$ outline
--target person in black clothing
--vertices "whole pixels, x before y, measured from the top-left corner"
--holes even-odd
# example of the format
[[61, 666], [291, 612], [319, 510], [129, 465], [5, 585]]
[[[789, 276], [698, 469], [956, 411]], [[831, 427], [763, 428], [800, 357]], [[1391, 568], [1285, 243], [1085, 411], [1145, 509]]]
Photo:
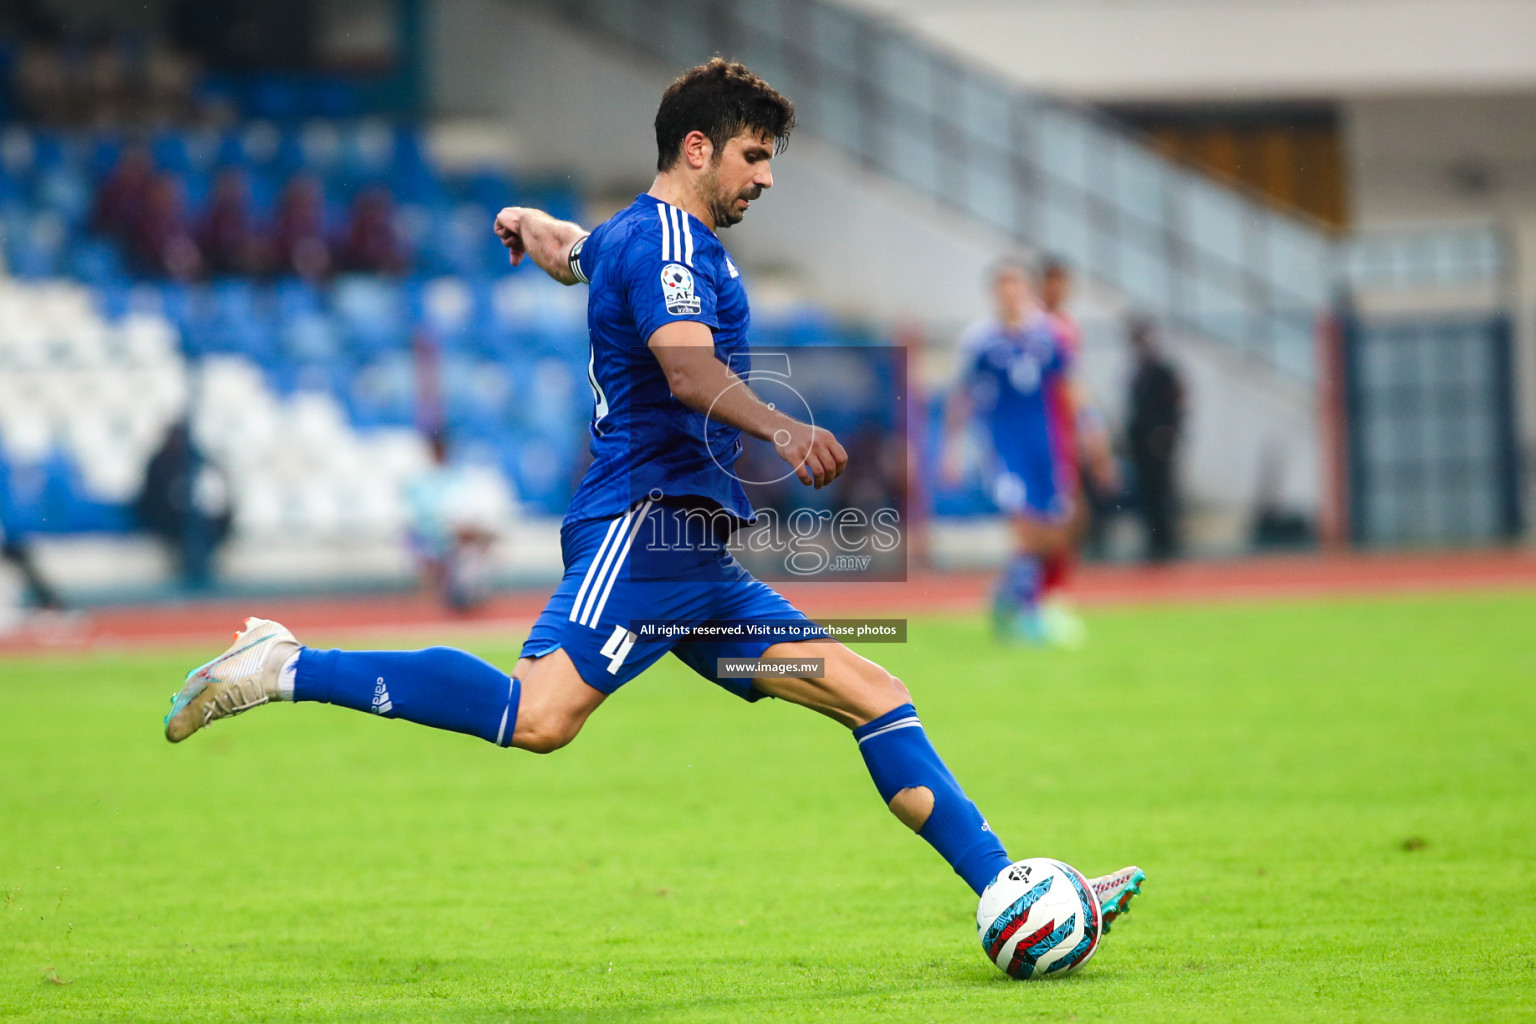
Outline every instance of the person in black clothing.
[[184, 420], [172, 425], [146, 468], [145, 481], [135, 506], [139, 525], [148, 532], [161, 538], [167, 545], [184, 584], [193, 588], [204, 588], [212, 582], [214, 554], [229, 532], [232, 521], [226, 482], [216, 467], [204, 458], [193, 443], [189, 424]]
[[1177, 371], [1158, 352], [1151, 322], [1137, 318], [1130, 323], [1129, 338], [1135, 362], [1127, 406], [1127, 445], [1134, 469], [1138, 508], [1146, 527], [1148, 560], [1161, 562], [1175, 555], [1178, 546], [1176, 477], [1176, 457], [1183, 416], [1183, 387]]

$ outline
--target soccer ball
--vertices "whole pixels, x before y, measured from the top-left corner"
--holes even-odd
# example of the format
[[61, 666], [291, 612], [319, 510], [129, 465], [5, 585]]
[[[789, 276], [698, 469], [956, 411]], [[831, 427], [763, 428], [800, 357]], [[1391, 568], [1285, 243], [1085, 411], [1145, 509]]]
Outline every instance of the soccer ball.
[[1001, 871], [981, 894], [977, 915], [979, 937], [986, 954], [1003, 972], [1016, 979], [1034, 979], [1065, 975], [1086, 963], [1096, 950], [1102, 929], [1102, 911], [1097, 898], [1084, 876], [1068, 864], [1049, 858], [1031, 858], [1018, 861]]

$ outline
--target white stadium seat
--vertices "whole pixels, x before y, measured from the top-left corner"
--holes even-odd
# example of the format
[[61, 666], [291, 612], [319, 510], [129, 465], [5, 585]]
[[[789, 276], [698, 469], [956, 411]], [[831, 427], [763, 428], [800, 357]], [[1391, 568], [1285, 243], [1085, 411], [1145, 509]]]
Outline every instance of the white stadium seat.
[[[196, 440], [227, 478], [238, 533], [252, 537], [292, 535], [318, 539], [389, 540], [401, 536], [407, 515], [402, 493], [407, 481], [432, 463], [425, 440], [411, 428], [354, 429], [342, 404], [328, 391], [300, 391], [285, 398], [273, 390], [261, 368], [242, 356], [214, 355], [189, 365], [182, 355], [177, 331], [160, 311], [160, 297], [153, 289], [139, 289], [129, 297], [129, 311], [114, 323], [103, 319], [86, 287], [62, 282], [36, 284], [0, 279], [0, 451], [12, 466], [39, 465], [60, 451], [73, 461], [90, 497], [117, 505], [131, 501], [141, 485], [145, 466], [172, 424], [189, 412]], [[503, 524], [515, 514], [515, 499], [500, 470], [490, 465], [475, 471], [474, 516]], [[427, 301], [435, 322], [446, 330], [472, 316], [472, 296], [462, 282], [444, 280], [429, 285]], [[361, 384], [391, 402], [414, 402], [414, 369], [408, 359], [381, 361]], [[464, 391], [482, 405], [505, 401], [506, 382], [498, 376], [470, 377]], [[352, 294], [358, 316], [379, 316], [374, 289], [364, 284]], [[556, 394], [570, 389], [570, 380], [541, 380], [542, 389]]]

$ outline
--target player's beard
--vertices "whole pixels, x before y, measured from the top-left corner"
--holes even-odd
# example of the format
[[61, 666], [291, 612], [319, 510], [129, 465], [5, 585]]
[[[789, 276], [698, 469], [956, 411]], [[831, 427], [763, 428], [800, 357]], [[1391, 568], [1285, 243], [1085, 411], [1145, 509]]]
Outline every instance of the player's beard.
[[723, 229], [738, 223], [743, 219], [745, 211], [737, 207], [737, 200], [751, 201], [758, 198], [762, 191], [761, 187], [755, 185], [738, 193], [727, 193], [721, 189], [717, 172], [712, 168], [700, 178], [699, 190], [710, 210], [716, 229]]

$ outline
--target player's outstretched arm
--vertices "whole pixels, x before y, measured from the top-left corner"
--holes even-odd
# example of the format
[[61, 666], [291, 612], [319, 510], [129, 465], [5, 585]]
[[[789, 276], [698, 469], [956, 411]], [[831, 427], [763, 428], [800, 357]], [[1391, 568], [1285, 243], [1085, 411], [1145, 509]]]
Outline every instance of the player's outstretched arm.
[[973, 405], [966, 382], [962, 380], [949, 395], [945, 403], [942, 439], [940, 453], [940, 474], [945, 483], [952, 486], [958, 483], [963, 475], [963, 463], [962, 440], [966, 426], [973, 414]]
[[572, 285], [580, 281], [571, 265], [570, 256], [572, 246], [588, 233], [576, 223], [557, 220], [541, 210], [529, 208], [507, 207], [500, 211], [494, 223], [495, 233], [509, 251], [511, 265], [518, 266], [525, 256], [531, 257], [538, 266], [561, 284]]
[[772, 443], [777, 454], [792, 466], [800, 482], [819, 488], [831, 483], [845, 470], [847, 453], [830, 431], [796, 420], [762, 402], [740, 377], [715, 356], [713, 334], [709, 327], [697, 321], [674, 321], [656, 329], [647, 343], [665, 373], [672, 395], [684, 404], [720, 422]]
[[1098, 485], [1102, 490], [1113, 493], [1121, 489], [1122, 483], [1114, 457], [1109, 433], [1102, 416], [1092, 402], [1088, 390], [1081, 380], [1075, 376], [1070, 379], [1068, 391], [1072, 414], [1078, 424], [1082, 447]]

